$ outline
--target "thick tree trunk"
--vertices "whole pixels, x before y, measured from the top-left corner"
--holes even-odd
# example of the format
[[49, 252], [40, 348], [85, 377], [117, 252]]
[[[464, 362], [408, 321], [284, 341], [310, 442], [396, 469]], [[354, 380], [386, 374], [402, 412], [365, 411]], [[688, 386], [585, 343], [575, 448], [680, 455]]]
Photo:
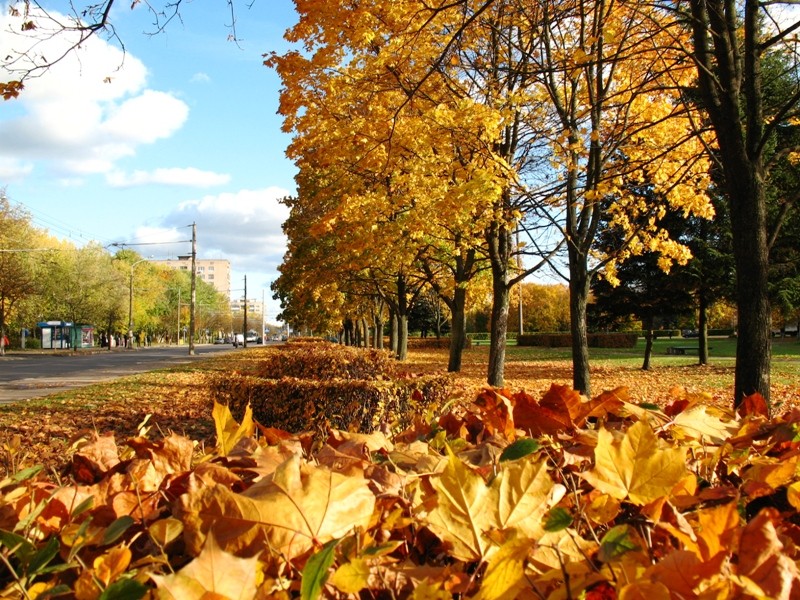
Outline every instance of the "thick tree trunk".
[[466, 299], [467, 289], [461, 286], [457, 286], [454, 293], [452, 311], [452, 322], [449, 352], [448, 372], [460, 372], [461, 368], [463, 352], [466, 342]]
[[590, 288], [590, 280], [585, 255], [580, 254], [571, 247], [569, 253], [570, 280], [569, 284], [570, 306], [570, 327], [572, 343], [573, 383], [573, 388], [582, 394], [590, 397], [591, 391], [587, 328], [587, 307]]
[[730, 189], [734, 253], [737, 275], [736, 290], [738, 321], [736, 363], [734, 390], [734, 406], [738, 408], [745, 396], [758, 392], [768, 401], [770, 388], [771, 338], [771, 317], [768, 293], [768, 254], [766, 234], [766, 213], [763, 182], [759, 176], [754, 175], [752, 193], [745, 197], [734, 197], [735, 190]]
[[743, 15], [740, 5], [726, 0], [692, 0], [690, 4], [692, 12], [694, 58], [698, 65], [698, 80], [703, 103], [717, 137], [719, 158], [722, 164], [730, 213], [736, 273], [736, 293], [738, 320], [738, 333], [734, 390], [734, 407], [738, 409], [745, 396], [758, 392], [768, 401], [770, 393], [771, 325], [768, 291], [768, 243], [764, 178], [765, 120], [763, 106], [761, 59], [768, 49], [763, 45], [759, 0], [745, 0]]

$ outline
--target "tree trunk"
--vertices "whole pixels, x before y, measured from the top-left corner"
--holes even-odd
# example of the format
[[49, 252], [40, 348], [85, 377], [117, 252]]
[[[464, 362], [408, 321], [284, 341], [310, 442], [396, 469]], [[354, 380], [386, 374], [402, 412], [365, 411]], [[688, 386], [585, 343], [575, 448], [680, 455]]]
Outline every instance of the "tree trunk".
[[698, 65], [698, 79], [702, 100], [716, 134], [730, 212], [736, 274], [737, 313], [739, 318], [734, 389], [734, 408], [739, 408], [745, 396], [758, 392], [768, 401], [770, 393], [771, 323], [768, 293], [768, 244], [764, 176], [765, 122], [763, 106], [761, 59], [770, 47], [762, 45], [760, 3], [756, 0], [745, 0], [743, 15], [740, 5], [726, 0], [692, 0], [690, 4], [692, 12], [694, 58]]
[[398, 323], [398, 317], [397, 312], [394, 308], [390, 308], [390, 349], [393, 355], [397, 356], [398, 350], [398, 339], [399, 335], [398, 332], [399, 328]]
[[643, 327], [645, 331], [645, 339], [646, 343], [643, 362], [641, 369], [646, 371], [651, 369], [651, 361], [654, 335], [653, 326], [653, 318], [651, 314], [645, 319], [643, 319]]
[[698, 311], [698, 365], [708, 365], [709, 359], [708, 330], [708, 307], [705, 293], [701, 290], [699, 294]]
[[397, 305], [398, 330], [397, 351], [396, 356], [398, 360], [403, 361], [407, 358], [408, 348], [408, 299], [407, 295], [408, 293], [406, 280], [404, 275], [400, 274], [397, 278], [397, 296], [398, 300]]
[[589, 284], [590, 280], [585, 255], [578, 252], [570, 245], [569, 258], [570, 281], [569, 285], [570, 307], [570, 326], [572, 346], [573, 378], [573, 388], [582, 394], [590, 397], [591, 392], [587, 327], [587, 306], [590, 288]]
[[383, 322], [380, 313], [376, 312], [374, 318], [374, 342], [373, 346], [377, 349], [383, 349], [384, 345], [383, 334]]
[[509, 288], [508, 284], [511, 252], [511, 234], [506, 226], [496, 222], [490, 228], [487, 236], [492, 276], [492, 289], [493, 297], [491, 314], [489, 359], [487, 381], [490, 386], [501, 388], [504, 384], [504, 371], [509, 304]]
[[463, 350], [466, 344], [466, 301], [467, 289], [461, 286], [457, 286], [454, 293], [452, 315], [452, 322], [449, 351], [448, 372], [460, 372], [461, 369]]

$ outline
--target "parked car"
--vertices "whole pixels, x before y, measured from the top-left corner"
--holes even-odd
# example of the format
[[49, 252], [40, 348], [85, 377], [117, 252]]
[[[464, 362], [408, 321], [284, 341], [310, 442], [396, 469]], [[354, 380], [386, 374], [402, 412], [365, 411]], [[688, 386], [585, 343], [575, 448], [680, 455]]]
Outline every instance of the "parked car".
[[216, 337], [218, 338], [215, 338], [213, 343], [216, 344], [225, 344], [226, 342], [225, 338], [221, 337]]
[[234, 334], [233, 337], [233, 342], [232, 342], [234, 347], [237, 347], [241, 345], [244, 345], [244, 335], [242, 334]]

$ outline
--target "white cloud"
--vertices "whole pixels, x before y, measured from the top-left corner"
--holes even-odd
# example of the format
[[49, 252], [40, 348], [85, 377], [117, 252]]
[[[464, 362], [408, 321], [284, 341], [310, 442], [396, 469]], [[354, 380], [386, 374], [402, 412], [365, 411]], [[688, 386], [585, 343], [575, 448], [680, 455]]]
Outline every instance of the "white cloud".
[[[203, 258], [216, 258], [229, 259], [232, 271], [267, 278], [273, 278], [286, 250], [286, 239], [282, 231], [282, 225], [289, 213], [288, 208], [277, 200], [290, 194], [286, 189], [270, 187], [264, 189], [233, 192], [205, 196], [201, 199], [183, 202], [164, 218], [159, 227], [140, 228], [136, 233], [136, 242], [158, 243], [189, 239], [191, 235], [190, 224], [197, 223], [198, 257]], [[190, 247], [185, 244], [164, 246], [164, 252], [174, 256], [189, 253]]]
[[199, 72], [194, 74], [190, 80], [193, 83], [210, 83], [211, 79], [209, 75], [203, 72]]
[[[26, 80], [24, 92], [14, 101], [14, 110], [0, 113], [0, 158], [45, 161], [56, 171], [66, 175], [109, 172], [120, 158], [134, 155], [138, 147], [170, 136], [184, 124], [188, 116], [188, 105], [171, 94], [146, 88], [147, 67], [133, 55], [124, 53], [98, 36], [93, 36], [39, 76]], [[41, 38], [48, 33], [48, 23], [42, 20], [38, 29], [25, 35], [19, 34], [21, 19], [6, 13], [0, 15], [0, 60], [19, 51], [26, 42], [33, 44], [35, 34]], [[47, 57], [57, 57], [64, 53], [72, 42], [65, 35], [40, 40], [35, 46], [37, 52]], [[14, 79], [15, 75], [0, 64], [0, 80]], [[51, 13], [55, 18], [66, 20], [62, 15]]]
[[24, 162], [8, 158], [0, 157], [0, 182], [5, 183], [15, 181], [21, 179], [30, 174], [33, 170], [33, 164], [29, 162]]
[[230, 175], [208, 171], [204, 171], [194, 168], [163, 168], [152, 171], [144, 171], [138, 170], [129, 174], [115, 170], [106, 175], [107, 182], [113, 187], [129, 187], [152, 184], [182, 186], [203, 188], [226, 184], [230, 181]]

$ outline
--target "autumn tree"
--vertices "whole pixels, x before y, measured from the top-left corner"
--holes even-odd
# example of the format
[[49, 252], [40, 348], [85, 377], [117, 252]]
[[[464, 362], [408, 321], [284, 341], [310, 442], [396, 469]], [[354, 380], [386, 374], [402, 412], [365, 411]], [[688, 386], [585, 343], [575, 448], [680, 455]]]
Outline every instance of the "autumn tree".
[[[659, 265], [666, 270], [674, 262], [685, 262], [690, 255], [686, 248], [670, 238], [659, 222], [669, 209], [710, 216], [711, 210], [704, 191], [708, 184], [707, 161], [688, 114], [681, 111], [678, 97], [693, 73], [681, 63], [683, 57], [671, 49], [673, 37], [659, 10], [619, 3], [558, 1], [541, 2], [534, 10], [521, 11], [520, 28], [529, 34], [530, 89], [538, 91], [538, 110], [531, 115], [553, 133], [538, 140], [551, 156], [549, 163], [525, 175], [530, 202], [526, 212], [540, 214], [560, 228], [567, 247], [567, 272], [563, 277], [569, 283], [573, 365], [573, 388], [589, 395], [590, 389], [586, 312], [591, 282], [602, 270], [613, 283], [616, 263], [649, 250], [660, 253]], [[594, 253], [594, 245], [604, 223], [624, 231], [623, 243], [612, 254]], [[653, 193], [646, 198], [635, 190], [651, 185]]]
[[769, 170], [768, 152], [777, 129], [796, 115], [800, 96], [800, 86], [795, 85], [791, 93], [772, 99], [765, 94], [764, 77], [764, 61], [770, 52], [786, 52], [790, 59], [795, 56], [796, 33], [800, 28], [800, 21], [784, 12], [791, 2], [762, 3], [755, 0], [690, 0], [679, 5], [688, 8], [687, 21], [692, 33], [691, 56], [695, 62], [701, 103], [716, 135], [718, 159], [723, 172], [730, 217], [737, 278], [738, 336], [733, 404], [738, 407], [746, 396], [757, 392], [768, 399], [770, 392], [771, 333], [769, 291], [769, 229], [766, 192]]
[[[567, 331], [569, 327], [569, 292], [567, 286], [560, 284], [553, 284], [531, 283], [526, 282], [518, 285], [512, 295], [513, 308], [518, 310], [510, 310], [509, 323], [511, 328], [519, 329], [519, 315], [522, 314], [523, 332], [550, 332]], [[521, 294], [522, 306], [519, 310], [519, 294]]]
[[20, 303], [38, 294], [42, 278], [42, 260], [47, 249], [40, 241], [43, 236], [39, 235], [31, 225], [29, 215], [17, 206], [12, 205], [2, 189], [0, 192], [0, 355], [4, 354], [8, 323]]

